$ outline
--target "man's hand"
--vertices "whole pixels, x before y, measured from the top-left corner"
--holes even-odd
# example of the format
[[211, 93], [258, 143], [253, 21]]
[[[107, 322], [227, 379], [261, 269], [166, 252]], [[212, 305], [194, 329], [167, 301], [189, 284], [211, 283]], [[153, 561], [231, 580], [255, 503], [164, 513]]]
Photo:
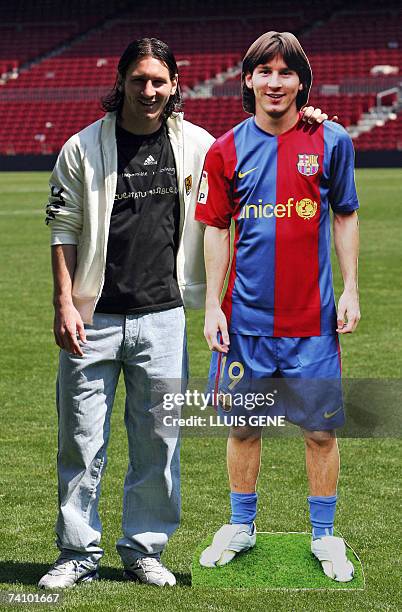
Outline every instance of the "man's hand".
[[72, 303], [70, 303], [55, 308], [54, 329], [54, 333], [56, 344], [61, 348], [75, 355], [83, 356], [83, 352], [78, 342], [78, 338], [84, 343], [86, 343], [86, 336], [83, 323], [79, 313]]
[[[320, 124], [327, 120], [328, 120], [328, 115], [322, 112], [320, 108], [315, 108], [311, 106], [301, 108], [302, 120], [309, 124], [317, 123]], [[335, 114], [331, 119], [331, 121], [337, 122], [339, 117]]]
[[[211, 307], [206, 309], [204, 330], [204, 334], [210, 350], [224, 353], [228, 353], [230, 341], [229, 337], [226, 317], [219, 305], [215, 307]], [[217, 337], [219, 331], [221, 334], [223, 344], [220, 344]]]
[[358, 293], [355, 289], [346, 290], [346, 288], [339, 299], [337, 317], [337, 332], [341, 334], [352, 333], [356, 328], [361, 317], [360, 313]]

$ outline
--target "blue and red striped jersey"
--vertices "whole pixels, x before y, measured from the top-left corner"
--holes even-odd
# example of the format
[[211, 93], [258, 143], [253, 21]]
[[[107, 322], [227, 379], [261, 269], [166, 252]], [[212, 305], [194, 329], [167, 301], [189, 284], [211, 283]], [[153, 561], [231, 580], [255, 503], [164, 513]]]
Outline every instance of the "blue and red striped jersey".
[[335, 213], [350, 213], [359, 207], [354, 180], [354, 152], [352, 142], [346, 131], [336, 123], [327, 121], [315, 129], [306, 129], [305, 123], [300, 121], [290, 130], [278, 136], [271, 135], [259, 128], [253, 117], [245, 120], [216, 141], [207, 154], [200, 186], [195, 218], [207, 225], [227, 229], [234, 220], [234, 248], [228, 284], [222, 305], [231, 333], [285, 337], [302, 337], [334, 334], [336, 329], [336, 314], [331, 267], [330, 206]]

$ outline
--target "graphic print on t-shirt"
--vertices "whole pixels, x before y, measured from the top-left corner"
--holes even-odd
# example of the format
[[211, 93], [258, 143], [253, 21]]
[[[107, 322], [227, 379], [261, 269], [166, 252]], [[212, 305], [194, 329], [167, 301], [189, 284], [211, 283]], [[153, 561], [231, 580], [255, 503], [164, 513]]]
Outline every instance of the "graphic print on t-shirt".
[[109, 232], [104, 286], [96, 311], [100, 312], [126, 314], [150, 312], [180, 306], [182, 302], [176, 278], [176, 256], [178, 247], [180, 211], [174, 156], [167, 133], [166, 126], [162, 126], [155, 134], [137, 136], [117, 126], [116, 133], [118, 156], [118, 174], [116, 191]]

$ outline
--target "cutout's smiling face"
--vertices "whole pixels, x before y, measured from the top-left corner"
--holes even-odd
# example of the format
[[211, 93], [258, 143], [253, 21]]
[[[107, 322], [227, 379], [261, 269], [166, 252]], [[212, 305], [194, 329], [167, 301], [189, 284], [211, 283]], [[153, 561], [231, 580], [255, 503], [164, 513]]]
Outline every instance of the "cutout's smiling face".
[[304, 88], [296, 71], [288, 67], [282, 56], [278, 55], [265, 63], [257, 65], [252, 74], [248, 73], [245, 77], [245, 83], [248, 88], [253, 90], [255, 97], [255, 113], [257, 118], [263, 115], [267, 115], [273, 118], [279, 118], [287, 114], [289, 111], [294, 112], [296, 108], [296, 98], [298, 93]]

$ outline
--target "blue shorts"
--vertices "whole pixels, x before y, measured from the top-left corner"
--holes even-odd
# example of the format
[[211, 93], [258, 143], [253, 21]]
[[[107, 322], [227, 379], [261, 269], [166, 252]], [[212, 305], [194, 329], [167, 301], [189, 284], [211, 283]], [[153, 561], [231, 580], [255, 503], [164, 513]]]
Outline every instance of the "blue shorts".
[[274, 417], [282, 416], [288, 421], [311, 431], [320, 431], [331, 430], [343, 426], [345, 421], [341, 381], [341, 359], [338, 335], [319, 336], [298, 338], [284, 337], [272, 337], [231, 334], [229, 352], [225, 354], [216, 352], [212, 354], [209, 376], [208, 390], [214, 397], [214, 404], [221, 419], [233, 424], [232, 416], [247, 418], [258, 415]]

